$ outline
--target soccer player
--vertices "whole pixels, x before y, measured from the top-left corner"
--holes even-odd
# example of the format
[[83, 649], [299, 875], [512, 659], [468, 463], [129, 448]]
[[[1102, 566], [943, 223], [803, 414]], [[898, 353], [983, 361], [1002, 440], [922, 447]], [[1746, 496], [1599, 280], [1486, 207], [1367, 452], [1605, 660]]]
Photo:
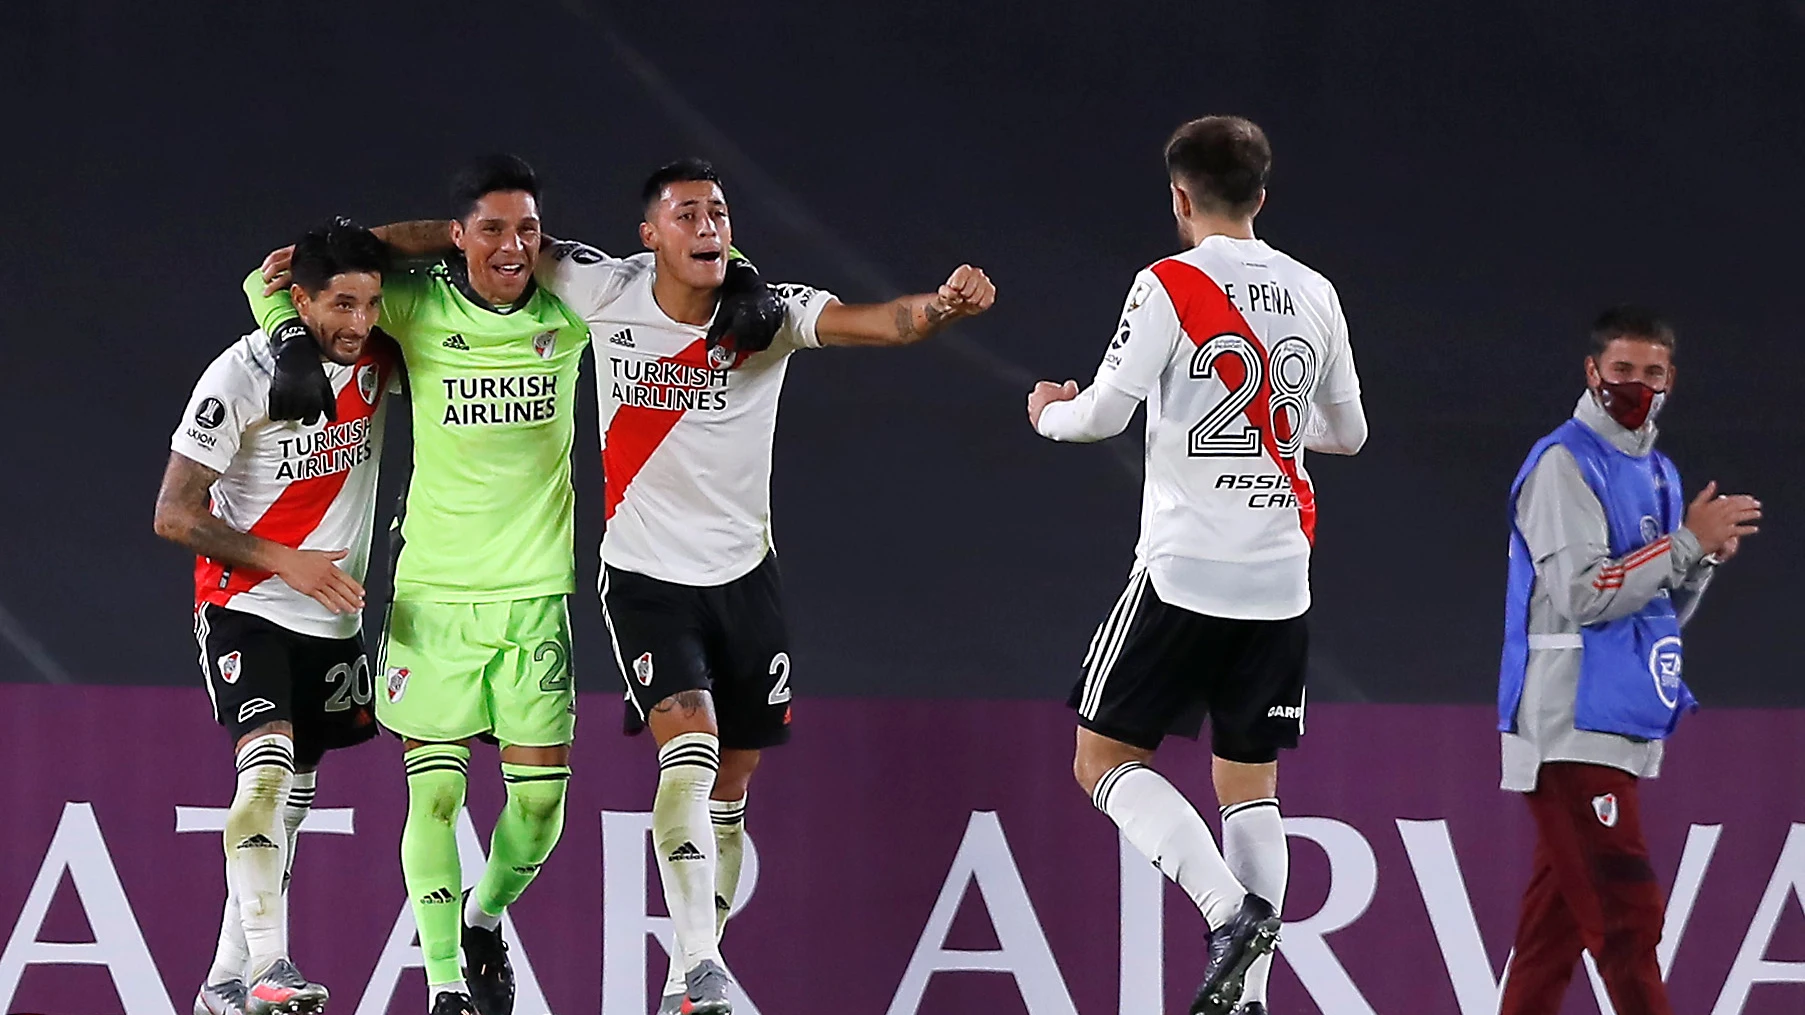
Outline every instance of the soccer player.
[[597, 379], [605, 477], [602, 606], [629, 696], [629, 732], [648, 726], [658, 747], [660, 773], [653, 814], [653, 840], [676, 941], [660, 1011], [715, 1014], [730, 1011], [719, 941], [738, 886], [748, 784], [764, 748], [783, 744], [789, 736], [792, 665], [770, 518], [769, 484], [776, 413], [790, 354], [826, 346], [902, 346], [926, 338], [957, 319], [981, 313], [994, 302], [995, 288], [981, 270], [962, 264], [936, 292], [869, 305], [844, 305], [828, 292], [804, 286], [780, 286], [786, 319], [769, 347], [709, 340], [732, 238], [731, 216], [719, 176], [708, 163], [690, 158], [656, 170], [643, 187], [641, 240], [650, 251], [619, 260], [578, 244], [560, 244], [539, 266], [539, 278], [588, 322], [598, 342]]
[[[401, 346], [411, 381], [414, 467], [405, 507], [394, 594], [382, 651], [381, 724], [404, 739], [409, 808], [401, 842], [402, 869], [418, 926], [433, 1015], [508, 1015], [515, 987], [499, 927], [504, 910], [531, 883], [561, 833], [575, 707], [565, 598], [574, 588], [569, 457], [574, 431], [573, 390], [588, 328], [532, 279], [540, 231], [539, 183], [530, 166], [513, 156], [494, 156], [472, 164], [452, 181], [457, 255], [387, 279], [381, 325]], [[507, 802], [495, 825], [487, 868], [475, 889], [463, 895], [455, 826], [464, 802], [471, 741], [480, 736], [499, 742]], [[271, 332], [295, 311], [281, 293], [266, 297], [262, 270], [244, 283], [256, 317]]]
[[215, 960], [195, 1003], [196, 1015], [321, 1012], [329, 992], [301, 975], [289, 957], [284, 898], [296, 837], [314, 798], [317, 765], [326, 751], [361, 743], [376, 734], [372, 677], [360, 631], [386, 400], [401, 363], [394, 347], [372, 331], [380, 311], [387, 250], [369, 231], [341, 222], [307, 234], [294, 248], [292, 300], [336, 403], [336, 421], [317, 418], [312, 424], [273, 422], [265, 409], [274, 367], [270, 340], [262, 330], [239, 339], [211, 363], [194, 390], [176, 433], [154, 513], [156, 533], [195, 552], [195, 627], [201, 666], [216, 718], [235, 740], [237, 783], [224, 832], [227, 899]]
[[1502, 1015], [1552, 1012], [1558, 1008], [1582, 951], [1590, 952], [1619, 1015], [1667, 1015], [1670, 1011], [1655, 952], [1662, 930], [1664, 905], [1649, 862], [1640, 821], [1638, 779], [1659, 775], [1664, 740], [1695, 702], [1682, 681], [1682, 627], [1693, 613], [1717, 566], [1737, 553], [1742, 538], [1756, 532], [1762, 505], [1752, 497], [1719, 495], [1712, 481], [1682, 510], [1681, 481], [1673, 463], [1656, 449], [1656, 416], [1674, 385], [1674, 331], [1648, 309], [1618, 306], [1595, 321], [1585, 365], [1586, 388], [1571, 418], [1534, 446], [1512, 486], [1512, 521], [1499, 704], [1504, 789], [1525, 794], [1538, 834], [1531, 879], [1525, 892], [1501, 1009]]
[[[1265, 1015], [1265, 989], [1288, 872], [1288, 853], [1276, 795], [1278, 750], [1294, 747], [1303, 729], [1310, 557], [1317, 509], [1302, 451], [1354, 454], [1365, 443], [1366, 425], [1344, 316], [1335, 290], [1323, 276], [1254, 237], [1253, 221], [1263, 205], [1272, 153], [1260, 127], [1239, 117], [1211, 116], [1183, 124], [1166, 145], [1172, 207], [1185, 250], [1138, 273], [1094, 383], [1081, 393], [1075, 381], [1037, 384], [1028, 399], [1028, 418], [1039, 434], [1056, 440], [1090, 442], [1122, 432], [1140, 401], [1147, 401], [1146, 474], [1140, 538], [1128, 586], [1093, 639], [1070, 703], [1079, 713], [1074, 772], [1080, 785], [1138, 849], [1192, 898], [1211, 929], [1206, 977], [1190, 1009], [1199, 1015]], [[1211, 721], [1213, 780], [1222, 815], [1223, 852], [1189, 801], [1147, 764], [1168, 732], [1195, 738], [1206, 711]]]

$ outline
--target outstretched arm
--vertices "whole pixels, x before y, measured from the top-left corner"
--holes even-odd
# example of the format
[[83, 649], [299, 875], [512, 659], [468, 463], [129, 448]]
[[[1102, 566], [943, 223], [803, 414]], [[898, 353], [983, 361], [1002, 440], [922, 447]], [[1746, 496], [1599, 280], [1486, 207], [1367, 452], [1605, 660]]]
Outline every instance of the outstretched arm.
[[982, 270], [970, 265], [961, 265], [935, 293], [912, 295], [877, 304], [848, 305], [833, 301], [823, 308], [815, 325], [815, 332], [823, 346], [905, 346], [928, 338], [955, 320], [983, 313], [995, 302], [996, 288]]
[[[426, 258], [439, 256], [456, 249], [452, 240], [449, 220], [414, 220], [375, 227], [369, 231], [390, 248], [391, 254], [402, 259]], [[272, 297], [280, 292], [286, 292], [292, 283], [292, 259], [295, 246], [289, 245], [270, 252], [259, 269], [263, 297]]]

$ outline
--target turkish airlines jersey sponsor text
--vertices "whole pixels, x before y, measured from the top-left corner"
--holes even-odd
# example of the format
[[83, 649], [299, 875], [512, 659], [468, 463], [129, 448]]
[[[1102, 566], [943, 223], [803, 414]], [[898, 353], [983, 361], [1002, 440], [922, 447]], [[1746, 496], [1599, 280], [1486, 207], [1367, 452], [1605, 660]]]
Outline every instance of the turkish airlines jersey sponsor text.
[[705, 347], [706, 327], [678, 323], [666, 315], [653, 298], [654, 262], [650, 253], [615, 259], [585, 246], [561, 245], [554, 256], [541, 259], [538, 278], [589, 324], [596, 353], [596, 379], [605, 477], [603, 561], [610, 566], [693, 587], [721, 585], [750, 573], [773, 550], [770, 511], [771, 459], [777, 412], [789, 356], [798, 349], [819, 347], [814, 324], [833, 294], [801, 285], [776, 286], [786, 307], [786, 323], [767, 350], [749, 355]]
[[[313, 425], [269, 420], [266, 408], [273, 365], [268, 338], [260, 330], [240, 339], [217, 357], [197, 382], [183, 419], [171, 438], [171, 450], [221, 474], [211, 490], [211, 512], [233, 528], [294, 548], [350, 551], [337, 565], [359, 581], [364, 579], [368, 561], [387, 395], [396, 382], [399, 354], [385, 338], [373, 335], [363, 357], [352, 365], [324, 364], [336, 397], [337, 421], [322, 418]], [[324, 638], [349, 638], [361, 628], [361, 615], [337, 615], [271, 574], [198, 557], [195, 572], [195, 604], [211, 603], [259, 616], [297, 633]]]

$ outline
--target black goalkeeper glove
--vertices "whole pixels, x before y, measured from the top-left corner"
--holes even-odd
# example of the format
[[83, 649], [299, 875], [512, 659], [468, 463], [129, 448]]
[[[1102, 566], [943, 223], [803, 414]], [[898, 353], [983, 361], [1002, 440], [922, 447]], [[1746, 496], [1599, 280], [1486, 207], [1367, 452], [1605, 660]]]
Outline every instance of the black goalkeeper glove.
[[737, 353], [757, 353], [770, 347], [785, 318], [784, 306], [775, 291], [765, 284], [755, 267], [743, 258], [730, 258], [720, 293], [720, 304], [714, 321], [705, 337], [709, 351], [724, 344]]
[[321, 416], [336, 422], [336, 400], [320, 358], [320, 347], [305, 324], [297, 318], [278, 324], [270, 337], [275, 366], [269, 393], [268, 416], [275, 421], [300, 420], [306, 425], [313, 425]]

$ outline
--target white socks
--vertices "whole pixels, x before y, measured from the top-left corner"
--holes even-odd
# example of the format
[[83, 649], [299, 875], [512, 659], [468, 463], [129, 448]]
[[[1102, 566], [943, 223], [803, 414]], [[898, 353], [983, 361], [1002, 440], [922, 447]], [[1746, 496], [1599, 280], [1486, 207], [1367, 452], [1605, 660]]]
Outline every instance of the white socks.
[[[1223, 854], [1228, 867], [1250, 892], [1270, 902], [1276, 910], [1281, 910], [1288, 880], [1288, 846], [1277, 798], [1264, 798], [1222, 807], [1222, 826]], [[1243, 1002], [1264, 1002], [1272, 961], [1270, 952], [1254, 962], [1246, 975]]]
[[722, 936], [737, 895], [744, 853], [744, 837], [746, 796], [734, 801], [710, 800], [709, 807], [717, 851], [715, 894], [716, 937], [718, 942]]
[[502, 914], [490, 915], [477, 904], [477, 893], [473, 890], [467, 897], [463, 912], [463, 920], [466, 925], [488, 931], [492, 931], [499, 927], [502, 920]]
[[287, 736], [272, 733], [247, 743], [237, 754], [237, 787], [225, 824], [226, 874], [239, 907], [247, 958], [239, 973], [248, 985], [277, 959], [286, 957], [285, 899], [283, 889], [289, 849], [284, 814], [294, 778], [293, 743]]
[[317, 771], [295, 773], [283, 814], [288, 852], [285, 874], [285, 888], [292, 873], [294, 854], [300, 829], [312, 809], [317, 787]]
[[[746, 796], [734, 801], [710, 800], [708, 805], [713, 828], [716, 848], [715, 911], [715, 939], [718, 948], [737, 895], [744, 852], [744, 831]], [[686, 986], [679, 950], [673, 948], [666, 982], [661, 994], [668, 997], [683, 992]]]
[[1192, 805], [1164, 778], [1141, 762], [1127, 762], [1107, 772], [1097, 783], [1092, 794], [1093, 803], [1119, 826], [1126, 839], [1190, 896], [1212, 929], [1221, 926], [1240, 910], [1246, 891], [1219, 854], [1209, 829]]
[[216, 951], [206, 982], [210, 985], [231, 980], [244, 980], [247, 975], [246, 966], [249, 956], [244, 934], [238, 898], [229, 871], [227, 877], [227, 893]]
[[705, 960], [721, 961], [715, 933], [716, 849], [708, 801], [719, 766], [719, 741], [715, 735], [693, 731], [673, 738], [659, 750], [660, 777], [652, 814], [652, 838], [675, 939], [675, 950], [685, 971]]
[[[207, 977], [209, 984], [235, 979], [246, 980], [249, 974], [246, 968], [249, 958], [239, 900], [233, 878], [228, 871], [227, 882], [227, 898], [222, 916], [221, 929], [215, 955]], [[286, 849], [282, 887], [285, 893], [290, 881], [298, 832], [311, 808], [315, 793], [317, 774], [313, 772], [296, 773], [293, 778], [287, 801], [282, 810]], [[286, 904], [283, 915], [286, 919]]]

